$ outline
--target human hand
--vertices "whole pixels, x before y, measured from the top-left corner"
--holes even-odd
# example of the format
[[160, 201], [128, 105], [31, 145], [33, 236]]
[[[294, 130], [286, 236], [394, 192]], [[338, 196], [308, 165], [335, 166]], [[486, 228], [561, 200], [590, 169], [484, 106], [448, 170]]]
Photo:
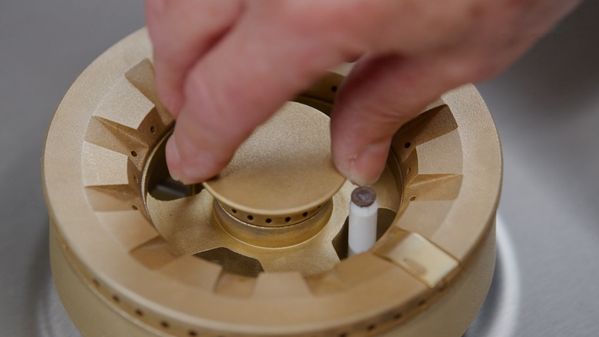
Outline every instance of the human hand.
[[157, 88], [160, 98], [177, 120], [173, 136], [168, 141], [166, 150], [167, 162], [172, 177], [186, 183], [201, 182], [217, 174], [229, 161], [237, 148], [257, 126], [267, 120], [284, 102], [307, 87], [327, 70], [341, 63], [358, 59], [357, 63], [338, 93], [331, 123], [333, 158], [339, 171], [357, 184], [369, 184], [377, 180], [384, 166], [393, 134], [406, 122], [418, 114], [425, 106], [443, 93], [460, 85], [489, 78], [507, 67], [580, 1], [574, 0], [454, 0], [444, 1], [394, 0], [146, 0], [146, 14], [149, 33], [153, 43]]

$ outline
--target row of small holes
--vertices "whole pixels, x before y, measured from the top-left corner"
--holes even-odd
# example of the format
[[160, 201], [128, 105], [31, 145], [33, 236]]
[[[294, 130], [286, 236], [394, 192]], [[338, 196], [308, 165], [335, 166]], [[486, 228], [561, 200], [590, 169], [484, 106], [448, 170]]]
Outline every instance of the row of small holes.
[[[402, 313], [397, 313], [391, 318], [396, 321], [404, 317]], [[160, 324], [163, 328], [168, 329], [170, 328], [170, 324], [166, 321], [162, 320]], [[367, 327], [367, 331], [371, 332], [377, 328], [377, 324], [372, 324]], [[188, 336], [193, 337], [198, 336], [197, 332], [193, 330], [188, 330]], [[139, 309], [135, 309], [135, 314], [140, 317], [143, 317], [144, 315], [143, 311]], [[116, 295], [112, 295], [113, 302], [120, 303], [120, 298]], [[427, 303], [426, 298], [417, 303], [419, 307], [423, 306]], [[97, 288], [101, 287], [99, 281], [93, 278], [93, 283]], [[347, 337], [350, 335], [347, 333], [342, 333], [337, 336], [340, 337]]]
[[[132, 150], [130, 153], [132, 157], [137, 157], [138, 153], [136, 151]], [[150, 126], [150, 131], [152, 134], [155, 133], [156, 129], [155, 126]]]
[[[396, 321], [397, 321], [403, 318], [403, 314], [402, 313], [398, 313], [394, 315], [392, 319]], [[370, 333], [371, 332], [377, 328], [376, 324], [372, 324], [367, 327], [367, 329]], [[339, 333], [338, 337], [348, 337], [349, 335], [349, 334], [345, 332], [340, 334]]]
[[[134, 150], [133, 149], [130, 153], [132, 157], [137, 157], [138, 153]], [[136, 175], [133, 175], [133, 179], [136, 184], [138, 183], [138, 179]], [[153, 133], [155, 132], [155, 127], [153, 126], [150, 127], [150, 132]], [[138, 210], [138, 207], [135, 205], [131, 205], [131, 208], [134, 210]]]
[[[254, 216], [250, 214], [251, 215], [247, 215], [247, 219], [251, 221], [255, 220], [254, 219]], [[306, 218], [309, 214], [309, 212], [304, 212], [303, 214], [302, 212], [302, 217]], [[266, 218], [265, 221], [267, 223], [271, 223], [272, 221], [272, 219], [270, 218]], [[285, 222], [289, 222], [291, 221], [291, 217], [286, 217], [285, 220]], [[237, 210], [235, 209], [231, 209], [231, 212], [235, 214], [237, 213]], [[316, 209], [318, 209], [322, 206], [318, 206], [318, 208]]]
[[[166, 321], [162, 320], [159, 325], [165, 329], [169, 329], [170, 328], [170, 324]], [[145, 316], [142, 310], [138, 308], [134, 311], [137, 316], [141, 317]], [[115, 303], [121, 303], [120, 299], [117, 295], [113, 295], [112, 298]], [[197, 332], [193, 330], [189, 330], [188, 333], [189, 336], [193, 337], [197, 336]], [[96, 287], [100, 286], [99, 282], [95, 279], [94, 278], [93, 282]]]
[[[403, 318], [403, 314], [401, 313], [396, 313], [392, 318], [392, 320], [397, 321]], [[370, 332], [376, 329], [377, 328], [376, 324], [372, 324], [367, 327], [367, 330]], [[339, 334], [338, 337], [348, 337], [349, 335], [349, 333], [345, 332]], [[424, 300], [420, 302], [427, 302]], [[419, 303], [420, 307], [421, 306], [423, 305]]]

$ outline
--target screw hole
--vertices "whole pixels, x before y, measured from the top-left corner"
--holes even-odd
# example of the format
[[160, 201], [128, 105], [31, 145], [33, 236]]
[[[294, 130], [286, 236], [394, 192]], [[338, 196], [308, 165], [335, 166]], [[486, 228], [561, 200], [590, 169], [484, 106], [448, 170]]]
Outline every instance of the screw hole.
[[191, 329], [188, 333], [189, 336], [193, 337], [197, 336], [197, 332], [196, 332], [192, 330]]
[[93, 279], [92, 281], [95, 287], [99, 288], [100, 286], [100, 284], [98, 280], [97, 279]]
[[399, 320], [403, 317], [402, 313], [398, 313], [394, 315], [393, 318], [395, 320]]
[[164, 328], [167, 329], [170, 327], [169, 323], [165, 321], [161, 321], [160, 325]]
[[339, 337], [346, 337], [349, 335], [346, 333], [342, 333], [337, 336]]
[[155, 126], [150, 126], [150, 131], [151, 133], [155, 133], [156, 129]]
[[408, 199], [411, 201], [415, 201], [416, 200], [416, 196], [412, 196]]
[[132, 205], [131, 208], [134, 210], [138, 210], [138, 207], [136, 205]]
[[131, 151], [131, 155], [134, 157], [137, 157], [137, 152], [135, 151]]
[[373, 331], [376, 327], [376, 325], [372, 324], [373, 325], [369, 325], [367, 328], [368, 331]]
[[117, 295], [113, 295], [112, 298], [114, 302], [119, 303], [120, 303], [120, 299]]
[[237, 210], [235, 209], [231, 209], [232, 214], [233, 213], [237, 213]]
[[285, 222], [290, 222], [291, 221], [291, 217], [286, 217], [285, 220]]
[[338, 91], [338, 87], [336, 85], [332, 85], [334, 86], [331, 86], [331, 90], [334, 94], [335, 93]]
[[407, 142], [404, 144], [404, 148], [406, 148], [406, 149], [410, 147], [411, 147], [411, 142]]
[[308, 212], [304, 212], [302, 215], [303, 217], [307, 217], [308, 216]]
[[423, 301], [422, 299], [419, 303], [418, 301], [418, 306], [421, 307], [425, 305], [427, 303], [426, 300], [423, 299]]
[[266, 223], [271, 223], [272, 221], [272, 219], [268, 218], [266, 219]]
[[254, 219], [253, 215], [248, 215], [247, 218], [248, 220], [252, 221]]
[[141, 309], [136, 309], [135, 312], [136, 315], [142, 317], [144, 315], [143, 311], [139, 310]]

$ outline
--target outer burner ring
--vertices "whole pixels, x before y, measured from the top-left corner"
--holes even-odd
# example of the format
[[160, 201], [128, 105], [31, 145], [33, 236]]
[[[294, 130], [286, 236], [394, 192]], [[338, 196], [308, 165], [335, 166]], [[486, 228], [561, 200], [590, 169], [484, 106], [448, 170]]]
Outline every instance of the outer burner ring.
[[[422, 117], [412, 122], [398, 133], [394, 142], [395, 164], [404, 181], [401, 207], [392, 227], [371, 252], [346, 259], [331, 271], [307, 278], [297, 273], [262, 273], [256, 278], [245, 278], [225, 273], [216, 265], [191, 257], [163, 261], [168, 255], [143, 213], [142, 200], [121, 192], [140, 181], [133, 173], [142, 170], [144, 156], [151, 150], [153, 133], [163, 131], [171, 121], [158, 102], [151, 88], [141, 86], [135, 91], [129, 90], [146, 80], [124, 75], [152, 53], [146, 34], [141, 30], [111, 48], [84, 71], [65, 96], [50, 127], [44, 154], [44, 185], [52, 226], [52, 261], [56, 284], [67, 310], [85, 336], [141, 336], [376, 336], [439, 336], [459, 337], [476, 314], [490, 283], [494, 258], [494, 221], [501, 181], [501, 160], [499, 142], [492, 120], [481, 98], [472, 87], [464, 87], [445, 95]], [[95, 138], [93, 127], [113, 130], [116, 135], [125, 127], [138, 132], [133, 140]], [[155, 266], [140, 264], [135, 255], [141, 245], [155, 255]], [[115, 151], [98, 150], [98, 140]], [[327, 104], [315, 98], [306, 97], [315, 105]], [[95, 170], [100, 163], [106, 165], [102, 171]]]

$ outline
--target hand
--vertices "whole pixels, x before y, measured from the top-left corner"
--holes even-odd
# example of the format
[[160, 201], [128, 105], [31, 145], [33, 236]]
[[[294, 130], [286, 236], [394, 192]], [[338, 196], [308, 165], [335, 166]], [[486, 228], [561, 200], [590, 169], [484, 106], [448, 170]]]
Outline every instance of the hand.
[[460, 85], [489, 78], [508, 66], [577, 4], [577, 0], [453, 0], [443, 1], [395, 0], [146, 0], [147, 23], [154, 48], [154, 58], [158, 93], [162, 101], [177, 119], [174, 133], [167, 143], [167, 163], [173, 177], [185, 183], [201, 182], [217, 174], [229, 161], [237, 148], [257, 126], [266, 120], [287, 100], [307, 87], [327, 70], [341, 63], [358, 59], [357, 64], [340, 89], [331, 122], [333, 157], [339, 171], [357, 184], [369, 184], [377, 180], [384, 166], [393, 133], [442, 93]]

